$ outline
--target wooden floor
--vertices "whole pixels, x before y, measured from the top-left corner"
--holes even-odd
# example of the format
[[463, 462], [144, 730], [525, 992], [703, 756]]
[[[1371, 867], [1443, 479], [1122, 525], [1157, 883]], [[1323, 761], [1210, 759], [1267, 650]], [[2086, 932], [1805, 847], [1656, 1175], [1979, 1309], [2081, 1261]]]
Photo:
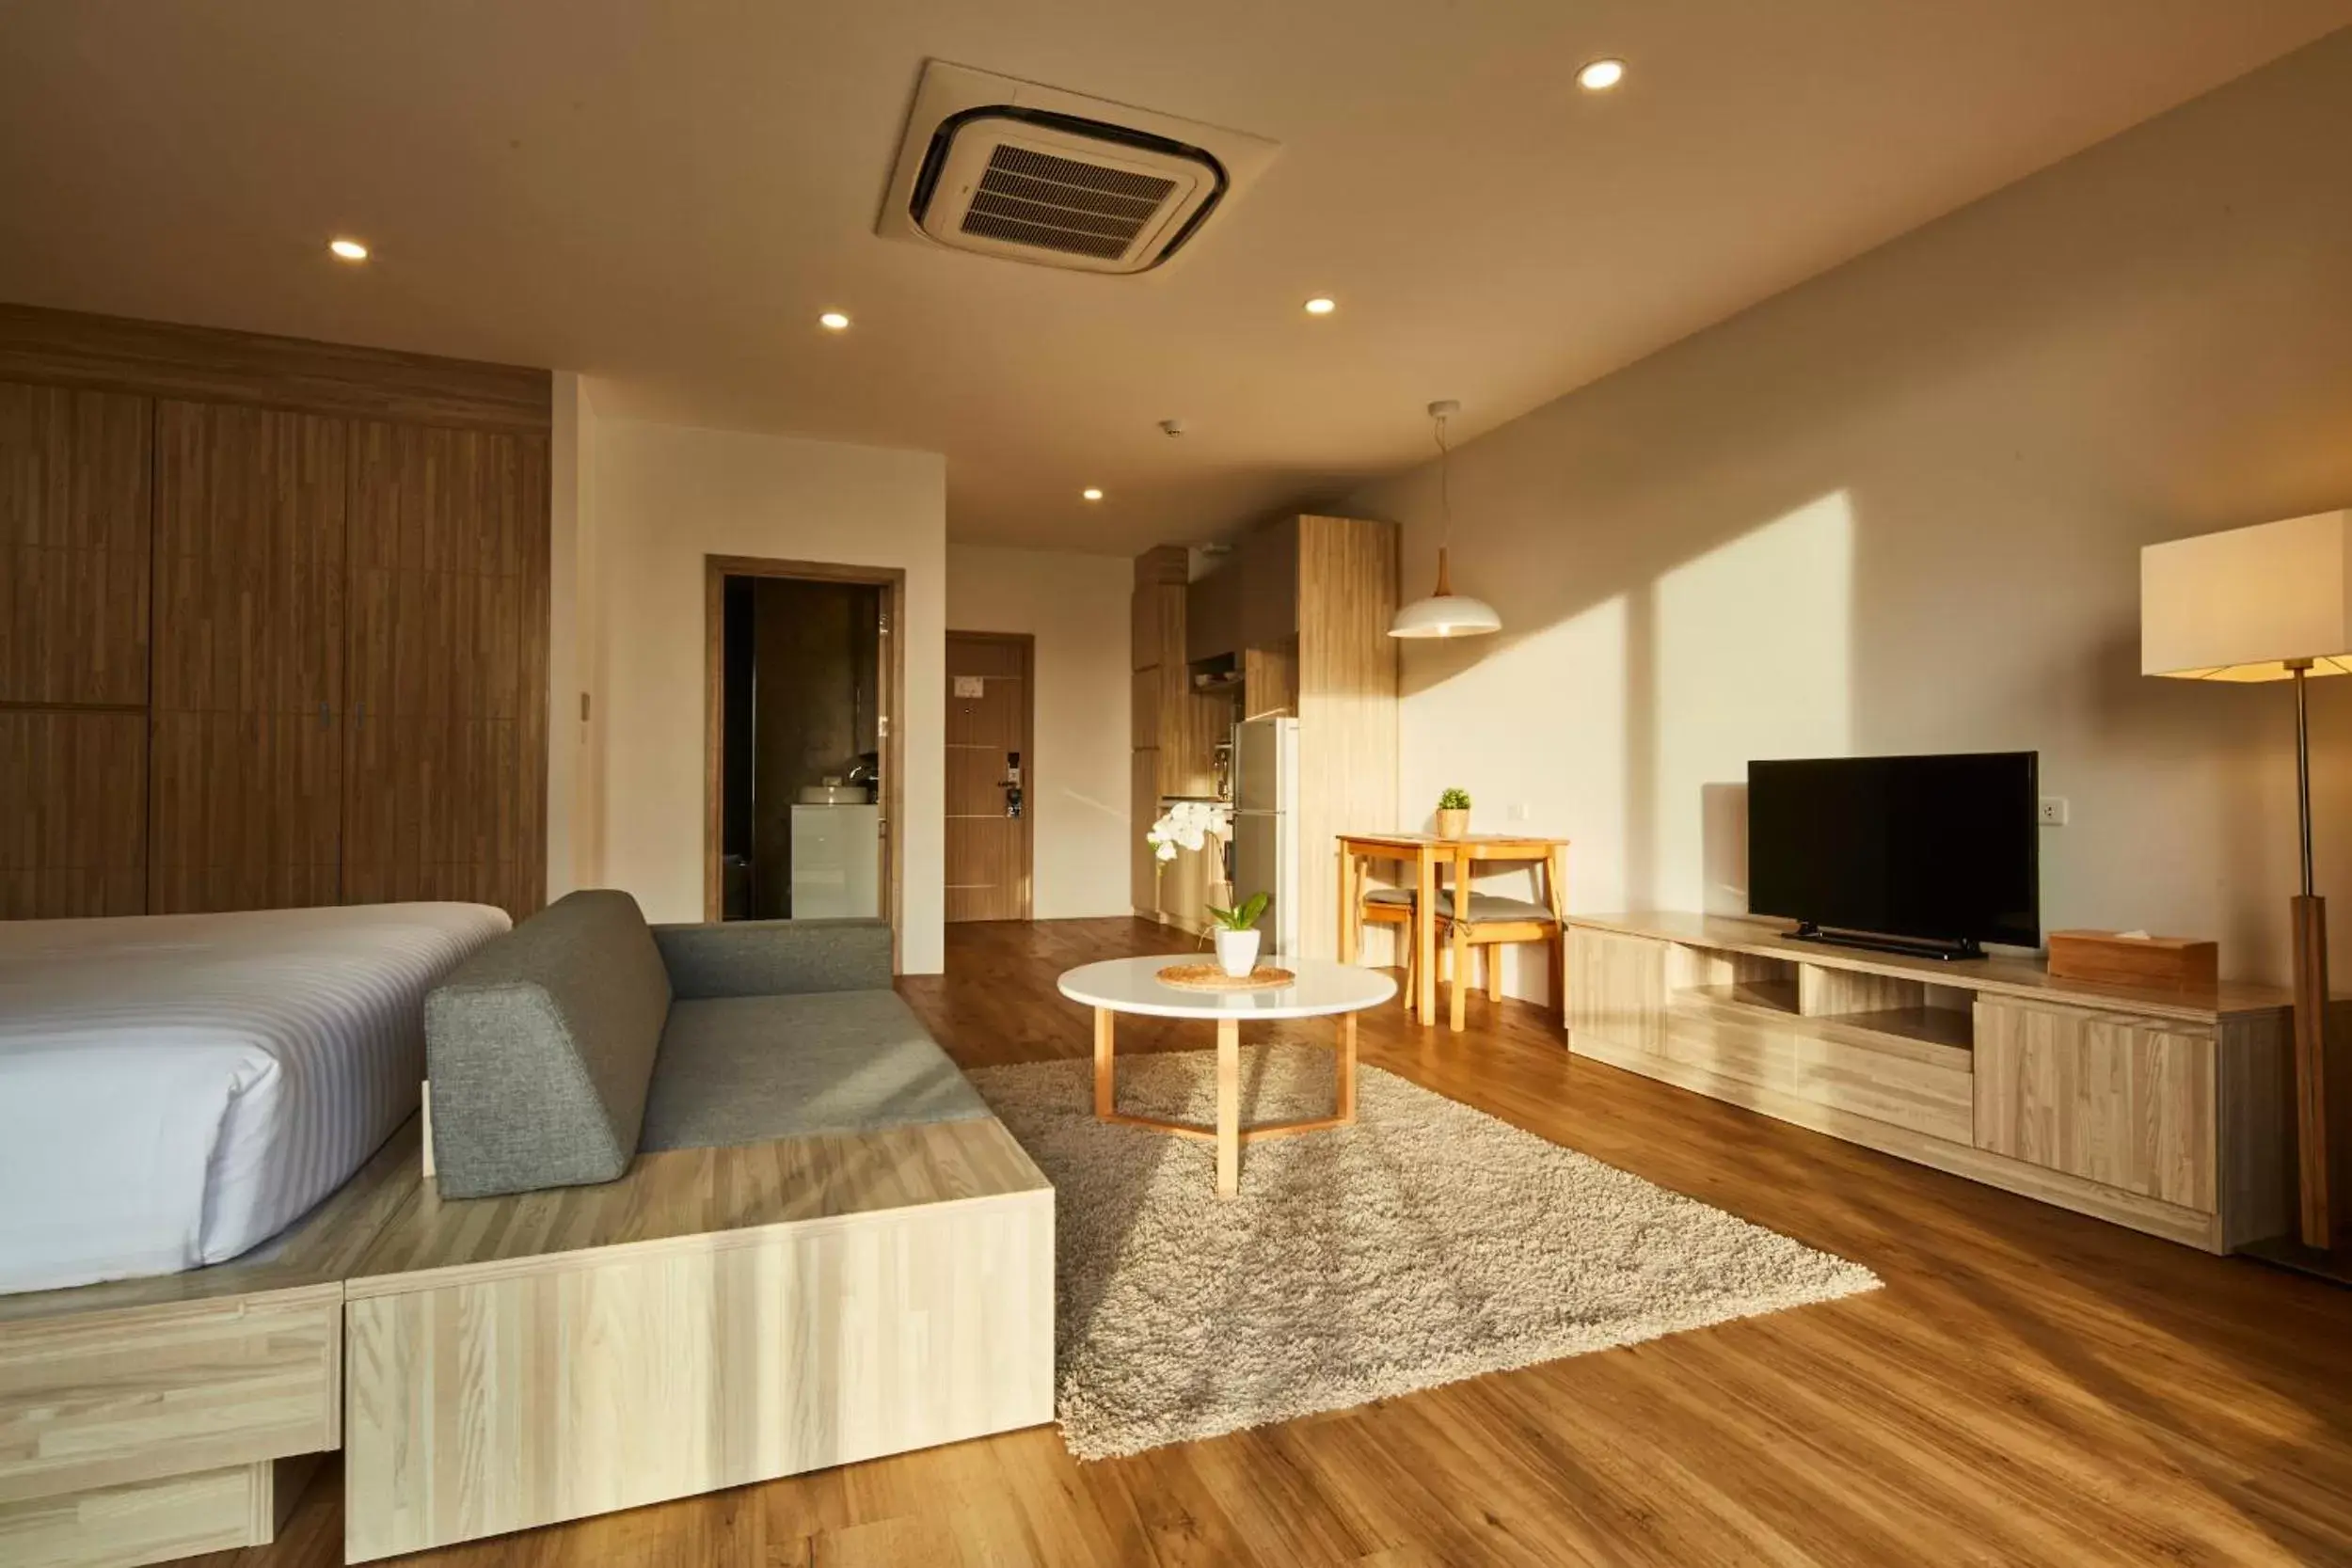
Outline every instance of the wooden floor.
[[[1554, 1140], [1873, 1268], [1888, 1288], [1858, 1298], [1710, 1328], [1281, 1426], [1091, 1465], [1073, 1462], [1048, 1427], [405, 1560], [441, 1568], [641, 1563], [755, 1568], [861, 1564], [2352, 1564], [2352, 1292], [2137, 1235], [1873, 1154], [1565, 1053], [1548, 1017], [1527, 1005], [1473, 1003], [1467, 1036], [1407, 1027], [1392, 1008], [1366, 1017], [1364, 1059]], [[1168, 948], [1168, 935], [1134, 922], [949, 927], [948, 974], [901, 988], [965, 1066], [1087, 1053], [1089, 1018], [1053, 991], [1056, 974], [1085, 959]], [[214, 1568], [337, 1563], [337, 1471], [327, 1469], [276, 1547], [204, 1560]], [[1122, 1050], [1204, 1046], [1194, 1025], [1122, 1020]]]

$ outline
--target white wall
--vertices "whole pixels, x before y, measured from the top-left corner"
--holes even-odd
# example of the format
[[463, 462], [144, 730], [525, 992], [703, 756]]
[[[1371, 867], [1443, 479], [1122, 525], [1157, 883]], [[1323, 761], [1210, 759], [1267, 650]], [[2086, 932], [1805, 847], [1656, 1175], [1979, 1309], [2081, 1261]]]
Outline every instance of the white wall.
[[1040, 919], [1127, 915], [1130, 911], [1130, 610], [1134, 567], [1128, 557], [957, 545], [947, 549], [946, 625], [950, 630], [1032, 634], [1034, 638], [1034, 755], [1025, 759], [1033, 844], [1033, 915]]
[[601, 881], [634, 893], [652, 921], [700, 920], [704, 899], [706, 614], [705, 557], [719, 554], [899, 568], [905, 570], [905, 708], [899, 716], [903, 759], [898, 849], [905, 868], [900, 962], [907, 973], [937, 973], [942, 965], [944, 758], [945, 459], [936, 454], [603, 419], [596, 423], [593, 475], [599, 563], [601, 713], [596, 724], [604, 763]]
[[[1573, 908], [1740, 907], [1739, 782], [1751, 756], [2037, 748], [2047, 792], [2071, 799], [2073, 825], [2042, 832], [2044, 927], [2138, 927], [2220, 939], [2227, 972], [2281, 977], [2295, 856], [2290, 698], [2285, 688], [2202, 687], [2138, 675], [2137, 550], [2145, 543], [2352, 504], [2352, 32], [2344, 32], [1507, 425], [1455, 454], [1452, 561], [1456, 587], [1494, 601], [1507, 628], [1498, 639], [1406, 647], [1401, 747], [1404, 796], [1417, 819], [1448, 784], [1471, 790], [1481, 831], [1522, 826], [1571, 835]], [[2352, 680], [2314, 687], [2321, 881], [2352, 897]], [[1425, 467], [1357, 495], [1349, 510], [1405, 520], [1406, 589], [1424, 590], [1438, 542], [1435, 471]], [[2352, 962], [2352, 919], [2337, 921], [2335, 964]], [[1512, 990], [1540, 995], [1542, 966], [1527, 962]]]

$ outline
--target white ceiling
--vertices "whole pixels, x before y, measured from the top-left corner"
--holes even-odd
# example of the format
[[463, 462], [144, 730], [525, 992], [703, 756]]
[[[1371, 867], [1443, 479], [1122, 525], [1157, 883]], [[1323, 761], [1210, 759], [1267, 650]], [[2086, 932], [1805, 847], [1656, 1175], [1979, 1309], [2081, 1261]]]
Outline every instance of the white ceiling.
[[[0, 8], [0, 298], [583, 371], [601, 379], [603, 412], [946, 451], [954, 537], [1114, 551], [1200, 538], [1427, 454], [1426, 401], [1459, 397], [1467, 437], [2351, 21], [2352, 0], [1190, 0], [1179, 6], [1089, 0], [31, 0]], [[1045, 270], [877, 239], [873, 222], [922, 61], [930, 55], [1272, 137], [1283, 150], [1263, 178], [1165, 269], [1127, 279]], [[1573, 68], [1600, 54], [1631, 62], [1614, 94], [1581, 94]], [[376, 257], [355, 268], [325, 255], [332, 233], [365, 237]], [[812, 319], [836, 306], [856, 324], [835, 338]], [[1339, 313], [1310, 321], [1302, 299], [1334, 294]]]

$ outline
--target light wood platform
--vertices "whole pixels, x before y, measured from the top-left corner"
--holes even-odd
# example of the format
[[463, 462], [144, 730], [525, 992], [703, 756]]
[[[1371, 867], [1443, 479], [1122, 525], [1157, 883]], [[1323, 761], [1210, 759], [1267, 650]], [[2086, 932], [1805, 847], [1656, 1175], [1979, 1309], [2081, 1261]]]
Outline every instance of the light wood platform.
[[347, 1281], [344, 1559], [358, 1562], [1032, 1425], [1053, 1418], [1054, 1192], [1002, 1125], [989, 1118], [745, 1147], [647, 1153], [618, 1182], [498, 1198], [442, 1201], [426, 1182]]
[[1848, 1141], [2214, 1252], [2284, 1233], [2289, 1224], [2291, 1132], [2286, 995], [2263, 987], [2226, 986], [2200, 994], [2060, 980], [2026, 959], [1940, 961], [1799, 942], [1758, 921], [1669, 913], [1571, 917], [1568, 942], [1571, 1050]]
[[418, 1134], [413, 1118], [353, 1179], [281, 1238], [242, 1259], [183, 1274], [0, 1297], [0, 1562], [129, 1565], [272, 1539], [281, 1462], [339, 1448], [342, 1433], [342, 1280], [379, 1229], [417, 1188]]
[[[1326, 1568], [1490, 1564], [1504, 1568], [1816, 1568], [1979, 1562], [2009, 1568], [2305, 1568], [2352, 1556], [2352, 1293], [2242, 1259], [2210, 1256], [1769, 1118], [1564, 1050], [1555, 1016], [1532, 1004], [1470, 997], [1468, 1036], [1415, 1026], [1395, 1007], [1363, 1017], [1363, 1059], [1547, 1138], [1876, 1270], [1885, 1290], [1120, 1460], [1077, 1464], [1050, 1427], [910, 1453], [417, 1556], [415, 1568]], [[1164, 927], [1124, 920], [950, 927], [946, 974], [899, 983], [930, 1029], [963, 1067], [1090, 1056], [1089, 1020], [1056, 997], [1055, 977], [1082, 961], [1166, 950]], [[274, 1546], [201, 1560], [194, 1568], [330, 1568], [341, 1560], [341, 1489], [317, 1484]], [[1120, 1053], [1200, 1048], [1199, 1025], [1122, 1020]], [[1248, 1040], [1328, 1037], [1311, 1022], [1249, 1033]]]

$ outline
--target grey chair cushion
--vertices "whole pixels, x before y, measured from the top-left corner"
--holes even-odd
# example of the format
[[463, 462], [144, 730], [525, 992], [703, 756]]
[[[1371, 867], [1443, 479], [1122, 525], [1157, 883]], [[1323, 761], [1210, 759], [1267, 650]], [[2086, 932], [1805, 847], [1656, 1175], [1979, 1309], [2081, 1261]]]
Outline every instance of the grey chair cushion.
[[[1473, 892], [1470, 897], [1469, 924], [1531, 921], [1549, 922], [1554, 918], [1547, 906], [1527, 900]], [[1451, 896], [1439, 898], [1438, 912], [1440, 923], [1450, 923], [1454, 917], [1454, 906]]]
[[634, 899], [622, 891], [597, 890], [572, 893], [480, 950], [426, 998], [425, 1022], [437, 1180], [441, 1196], [469, 1197], [611, 1180], [625, 1173], [634, 1154], [672, 991], [660, 952]]
[[876, 919], [751, 921], [701, 925], [663, 925], [653, 927], [676, 998], [706, 998], [887, 989], [892, 981], [891, 932], [887, 921]]
[[[1537, 902], [1473, 892], [1470, 896], [1469, 917], [1471, 924], [1483, 922], [1550, 921], [1553, 917], [1549, 908]], [[1381, 888], [1365, 893], [1365, 902], [1410, 909], [1416, 903], [1416, 895], [1411, 889]], [[1437, 901], [1440, 921], [1453, 920], [1454, 904], [1451, 890], [1442, 890]]]
[[777, 996], [680, 1000], [672, 1006], [645, 1116], [643, 1145], [647, 1150], [755, 1144], [779, 1139], [988, 1117], [989, 1108], [900, 997], [886, 989]]

